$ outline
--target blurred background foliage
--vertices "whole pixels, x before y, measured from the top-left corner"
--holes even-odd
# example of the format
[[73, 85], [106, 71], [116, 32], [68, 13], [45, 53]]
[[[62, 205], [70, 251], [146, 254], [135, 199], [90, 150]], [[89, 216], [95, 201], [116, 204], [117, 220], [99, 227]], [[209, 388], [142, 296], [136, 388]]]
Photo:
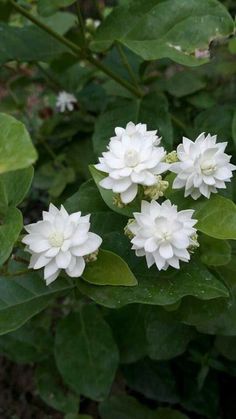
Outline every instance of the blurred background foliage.
[[[26, 222], [35, 221], [51, 200], [57, 205], [64, 201], [72, 212], [77, 205], [79, 196], [70, 197], [91, 177], [87, 166], [95, 162], [105, 146], [115, 127], [131, 120], [147, 122], [149, 129], [159, 129], [167, 149], [172, 150], [180, 141], [183, 135], [192, 138], [203, 131], [218, 135], [220, 140], [229, 142], [228, 152], [235, 157], [236, 137], [236, 41], [234, 37], [211, 42], [209, 46], [210, 61], [202, 66], [187, 67], [165, 58], [152, 61], [145, 61], [129, 49], [117, 43], [107, 52], [94, 52], [95, 56], [129, 82], [141, 85], [146, 94], [144, 99], [136, 98], [131, 93], [84, 60], [80, 60], [57, 45], [49, 45], [47, 39], [41, 38], [42, 60], [38, 59], [34, 43], [39, 34], [29, 21], [16, 12], [8, 1], [0, 0], [0, 34], [5, 29], [6, 51], [0, 45], [0, 111], [11, 114], [26, 124], [39, 154], [33, 184], [29, 195], [21, 206]], [[37, 363], [35, 384], [27, 368], [19, 370], [5, 361], [1, 363], [2, 384], [7, 387], [0, 397], [3, 418], [67, 418], [138, 419], [235, 418], [236, 349], [235, 302], [225, 303], [222, 298], [217, 305], [202, 301], [197, 306], [193, 297], [186, 297], [184, 306], [178, 302], [165, 309], [137, 304], [113, 310], [104, 307], [100, 310], [113, 331], [116, 344], [120, 350], [121, 362], [112, 391], [112, 397], [99, 404], [64, 387], [54, 364], [52, 342], [56, 320], [69, 312], [65, 300], [63, 307], [49, 308], [18, 330], [0, 338], [0, 352], [12, 362], [25, 365]], [[82, 45], [81, 32], [78, 26], [75, 5], [66, 0], [20, 0], [20, 4], [57, 32]], [[84, 19], [103, 20], [117, 3], [128, 4], [129, 0], [111, 1], [87, 0], [80, 2]], [[60, 114], [56, 108], [56, 96], [63, 90], [73, 93], [79, 102], [74, 112]], [[6, 385], [5, 376], [11, 371], [13, 376], [25, 374], [29, 379], [28, 397], [24, 390], [25, 384], [12, 378], [16, 398], [11, 393], [11, 382]], [[123, 253], [119, 233], [105, 234], [106, 249], [115, 240], [118, 253]], [[91, 182], [80, 188], [80, 197], [91, 191], [102, 213], [104, 209]], [[87, 42], [92, 45], [96, 29], [93, 22], [87, 20], [85, 31]], [[236, 269], [233, 258], [224, 270], [224, 281], [229, 284]], [[24, 27], [26, 43], [16, 45], [16, 31]], [[234, 179], [225, 193], [236, 202], [236, 184]], [[236, 11], [235, 0], [221, 1], [234, 17]], [[110, 221], [123, 230], [123, 219], [115, 214]], [[99, 217], [93, 220], [98, 230], [102, 228]], [[62, 324], [62, 331], [65, 341], [67, 329]], [[82, 414], [77, 415], [79, 402]], [[45, 403], [40, 405], [38, 394]], [[8, 32], [7, 23], [14, 29]], [[10, 60], [18, 54], [22, 58]], [[100, 322], [99, 313], [95, 314]]]

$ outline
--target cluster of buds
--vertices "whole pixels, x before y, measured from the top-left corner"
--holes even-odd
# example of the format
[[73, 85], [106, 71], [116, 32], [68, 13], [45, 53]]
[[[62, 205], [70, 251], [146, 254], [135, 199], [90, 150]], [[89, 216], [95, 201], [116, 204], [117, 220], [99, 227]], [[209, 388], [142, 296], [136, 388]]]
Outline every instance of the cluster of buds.
[[156, 178], [157, 182], [154, 185], [150, 186], [145, 186], [143, 187], [144, 197], [149, 200], [156, 200], [164, 196], [164, 192], [168, 189], [169, 185], [169, 182], [164, 180], [162, 180], [162, 176], [161, 175], [157, 175]]

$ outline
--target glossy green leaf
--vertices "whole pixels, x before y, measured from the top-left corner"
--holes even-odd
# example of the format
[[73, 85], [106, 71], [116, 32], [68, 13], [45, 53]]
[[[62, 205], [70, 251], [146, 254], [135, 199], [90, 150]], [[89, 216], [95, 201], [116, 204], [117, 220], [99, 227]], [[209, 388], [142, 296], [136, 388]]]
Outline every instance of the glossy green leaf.
[[21, 28], [8, 25], [2, 22], [0, 25], [1, 38], [0, 51], [0, 64], [3, 64], [9, 61], [23, 61], [27, 62], [36, 61], [49, 61], [55, 58], [60, 54], [65, 52], [69, 52], [68, 48], [39, 28], [35, 26], [31, 25]]
[[33, 178], [34, 171], [32, 167], [26, 169], [16, 170], [18, 171], [4, 173], [0, 175], [0, 208], [5, 209], [9, 206], [16, 206], [21, 203], [25, 196], [28, 192]]
[[81, 308], [80, 312], [70, 314], [69, 316], [61, 320], [57, 328], [55, 344], [55, 355], [58, 368], [63, 378], [68, 385], [78, 393], [95, 400], [102, 400], [108, 395], [118, 364], [118, 351], [109, 327], [102, 317], [98, 309], [93, 305], [86, 305]]
[[37, 327], [36, 325], [29, 322], [29, 323], [25, 325], [17, 330], [0, 337], [0, 353], [2, 354], [14, 362], [21, 363], [25, 363], [38, 362], [45, 358], [47, 358], [52, 350], [52, 342], [53, 344], [52, 336], [48, 333], [41, 327]]
[[205, 200], [200, 202], [193, 203], [191, 208], [195, 209], [194, 217], [198, 220], [197, 227], [198, 230], [208, 235], [217, 239], [236, 239], [236, 206], [231, 200], [227, 199], [222, 196], [218, 195], [213, 195], [209, 200]]
[[84, 213], [91, 213], [95, 212], [108, 211], [108, 208], [101, 196], [96, 185], [92, 179], [91, 179], [86, 182], [82, 184], [77, 192], [65, 201], [64, 205], [67, 210], [71, 213], [81, 211]]
[[83, 279], [91, 284], [98, 285], [123, 286], [133, 286], [137, 285], [137, 281], [135, 277], [129, 268], [128, 264], [119, 256], [112, 252], [104, 250], [100, 250], [96, 261], [87, 264], [86, 268], [83, 274]]
[[155, 308], [151, 309], [146, 319], [146, 330], [147, 348], [150, 358], [158, 360], [167, 360], [175, 357], [185, 352], [187, 346], [194, 336], [195, 336], [194, 329], [181, 323], [175, 319], [175, 312], [171, 313]]
[[138, 285], [134, 287], [117, 287], [105, 286], [101, 287], [87, 283], [81, 280], [77, 280], [77, 285], [80, 291], [92, 299], [99, 304], [103, 305], [110, 308], [118, 308], [128, 304], [137, 303], [155, 305], [167, 305], [175, 303], [188, 295], [194, 296], [200, 299], [207, 300], [214, 298], [228, 296], [228, 291], [224, 284], [215, 277], [205, 268], [201, 265], [192, 261], [189, 265], [183, 266], [180, 272], [160, 273], [155, 268], [148, 270], [145, 266], [145, 271], [142, 271], [142, 265], [140, 266], [137, 259], [136, 270], [133, 270], [138, 280]]
[[15, 243], [18, 238], [23, 226], [23, 221], [21, 212], [16, 208], [10, 207], [6, 214], [2, 218], [2, 222], [0, 226], [0, 265], [6, 261], [10, 255], [12, 250]]
[[132, 217], [133, 213], [140, 210], [140, 200], [137, 196], [136, 198], [133, 202], [127, 205], [123, 208], [119, 208], [118, 206], [114, 205], [114, 202], [115, 194], [110, 190], [105, 189], [100, 186], [100, 181], [107, 175], [99, 171], [93, 166], [89, 166], [91, 174], [104, 201], [110, 209], [111, 209], [119, 214], [120, 214], [124, 215], [128, 217]]
[[25, 168], [29, 166], [34, 163], [37, 157], [36, 151], [33, 146], [29, 135], [24, 125], [11, 116], [1, 113], [0, 114], [0, 174], [5, 172], [12, 171]]
[[57, 410], [58, 410], [64, 413], [74, 413], [78, 412], [79, 406], [79, 397], [64, 387], [66, 386], [62, 384], [61, 378], [56, 366], [53, 358], [49, 358], [49, 359], [39, 364], [36, 371], [36, 382], [37, 388], [39, 395], [45, 403]]
[[218, 266], [225, 265], [229, 263], [231, 259], [231, 247], [227, 241], [215, 239], [209, 236], [203, 235], [199, 238], [200, 249], [199, 247], [201, 260], [205, 264], [211, 266]]
[[52, 298], [58, 296], [65, 291], [69, 291], [72, 287], [67, 281], [60, 278], [53, 284], [47, 287], [42, 279], [37, 274], [31, 273], [29, 270], [29, 273], [15, 277], [7, 277], [2, 276], [0, 279], [0, 335], [15, 330], [24, 324], [29, 319], [47, 307]]
[[236, 326], [235, 322], [236, 312], [236, 294], [235, 269], [231, 270], [230, 266], [235, 264], [234, 260], [233, 258], [229, 265], [224, 266], [218, 269], [226, 285], [229, 289], [229, 298], [227, 299], [221, 298], [212, 300], [207, 302], [205, 301], [199, 301], [195, 299], [189, 298], [185, 301], [183, 301], [175, 317], [178, 318], [186, 324], [195, 326], [200, 332], [210, 334], [227, 335], [232, 336], [236, 335]]
[[103, 23], [97, 32], [93, 46], [96, 51], [100, 51], [109, 48], [114, 41], [119, 41], [146, 60], [153, 60], [167, 57], [184, 65], [198, 65], [206, 62], [206, 59], [199, 59], [195, 58], [195, 49], [203, 50], [207, 48], [212, 40], [227, 36], [234, 32], [234, 24], [232, 19], [227, 11], [221, 3], [215, 0], [168, 0], [159, 2], [158, 0], [149, 0], [144, 2], [141, 0], [134, 0], [126, 5], [115, 8]]
[[131, 121], [135, 123], [146, 123], [149, 130], [154, 130], [158, 129], [158, 133], [162, 138], [162, 143], [167, 149], [171, 149], [173, 142], [173, 131], [170, 116], [168, 110], [168, 101], [164, 95], [155, 93], [150, 93], [140, 100], [136, 99], [131, 100], [125, 99], [121, 99], [117, 100], [111, 109], [109, 108], [98, 117], [95, 126], [95, 131], [93, 137], [94, 151], [99, 156], [105, 151], [111, 137], [114, 136], [114, 129], [118, 126], [125, 127], [127, 123]]

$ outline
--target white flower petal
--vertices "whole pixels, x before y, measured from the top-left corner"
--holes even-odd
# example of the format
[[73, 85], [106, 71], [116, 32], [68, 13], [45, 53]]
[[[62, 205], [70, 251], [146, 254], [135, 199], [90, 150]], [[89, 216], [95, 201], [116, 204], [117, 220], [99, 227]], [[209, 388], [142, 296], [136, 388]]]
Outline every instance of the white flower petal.
[[164, 259], [168, 259], [172, 258], [174, 253], [171, 244], [167, 243], [164, 243], [160, 245], [159, 250], [160, 254]]
[[92, 253], [96, 251], [100, 246], [102, 242], [102, 239], [97, 234], [89, 232], [87, 240], [82, 244], [78, 246], [71, 248], [72, 254], [76, 256], [84, 256]]
[[[101, 244], [102, 240], [97, 234], [89, 232], [90, 224], [90, 215], [81, 216], [80, 212], [69, 215], [62, 205], [60, 211], [53, 205], [51, 204], [48, 212], [43, 212], [44, 220], [27, 226], [26, 229], [28, 233], [22, 240], [27, 245], [26, 249], [31, 255], [29, 268], [36, 269], [44, 268], [44, 275], [47, 285], [55, 280], [63, 268], [71, 276], [80, 276], [85, 266], [85, 262], [81, 256], [95, 252]], [[49, 235], [46, 239], [44, 235]]]
[[76, 258], [76, 262], [71, 270], [69, 266], [66, 270], [66, 273], [71, 277], [79, 277], [83, 274], [85, 267], [85, 262], [83, 258], [84, 257], [78, 257]]
[[197, 220], [193, 219], [194, 210], [185, 210], [178, 212], [176, 205], [172, 205], [169, 199], [160, 204], [153, 200], [152, 202], [142, 201], [140, 213], [134, 213], [135, 220], [128, 226], [134, 236], [131, 240], [133, 250], [135, 250], [136, 255], [140, 257], [145, 255], [148, 267], [152, 266], [154, 262], [159, 270], [166, 270], [169, 265], [179, 270], [179, 261], [188, 262], [190, 258], [188, 249], [192, 241], [192, 236], [196, 233], [196, 229], [192, 226], [196, 225]]
[[121, 193], [121, 199], [124, 204], [127, 204], [133, 201], [137, 194], [138, 190], [138, 186], [136, 184], [132, 184], [125, 192]]
[[65, 252], [61, 251], [57, 254], [56, 259], [56, 263], [58, 267], [58, 268], [65, 269], [69, 266], [71, 259], [71, 253], [68, 251]]
[[195, 142], [193, 142], [187, 138], [183, 138], [183, 143], [177, 147], [177, 154], [179, 161], [170, 165], [170, 170], [177, 174], [177, 175], [173, 183], [173, 188], [180, 188], [185, 187], [185, 197], [191, 195], [193, 199], [198, 199], [202, 195], [209, 199], [211, 193], [216, 193], [218, 188], [224, 188], [226, 184], [217, 182], [228, 182], [232, 177], [232, 172], [235, 168], [230, 162], [231, 157], [224, 152], [227, 145], [227, 143], [216, 143], [216, 136], [211, 136], [209, 133], [206, 137], [204, 132], [198, 136]]

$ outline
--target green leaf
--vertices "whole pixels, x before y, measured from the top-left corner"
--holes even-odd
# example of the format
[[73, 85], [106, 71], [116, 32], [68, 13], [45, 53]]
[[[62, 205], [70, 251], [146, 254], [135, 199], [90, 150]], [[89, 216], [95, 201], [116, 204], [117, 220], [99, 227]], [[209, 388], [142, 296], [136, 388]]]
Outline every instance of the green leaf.
[[197, 74], [189, 71], [182, 71], [174, 74], [171, 78], [167, 80], [165, 85], [168, 92], [169, 93], [174, 96], [180, 98], [194, 93], [204, 88], [206, 84], [202, 80]]
[[52, 346], [52, 338], [50, 334], [45, 332], [44, 328], [35, 326], [35, 324], [30, 323], [25, 325], [17, 330], [6, 335], [0, 337], [0, 353], [2, 354], [14, 362], [19, 363], [26, 363], [37, 362], [49, 356]]
[[107, 400], [101, 403], [99, 407], [99, 412], [102, 419], [111, 419], [111, 417], [114, 419], [188, 419], [188, 417], [180, 412], [176, 410], [168, 408], [160, 408], [156, 410], [149, 409], [149, 408], [139, 402], [133, 397], [126, 395], [120, 395], [116, 396], [112, 396]]
[[156, 419], [188, 419], [188, 416], [187, 416], [181, 412], [178, 411], [174, 409], [168, 408], [159, 408], [157, 411]]
[[194, 132], [197, 138], [199, 132], [214, 133], [219, 137], [218, 141], [224, 141], [230, 139], [232, 136], [232, 124], [234, 109], [232, 105], [228, 104], [222, 105], [213, 106], [206, 110], [199, 113], [194, 121]]
[[171, 359], [185, 352], [187, 346], [194, 336], [195, 336], [194, 329], [188, 326], [182, 324], [174, 318], [176, 316], [175, 312], [166, 312], [158, 308], [152, 308], [149, 313], [146, 319], [146, 328], [147, 348], [150, 358], [158, 360], [166, 360]]
[[214, 298], [228, 296], [228, 291], [226, 287], [203, 266], [192, 261], [189, 265], [183, 266], [180, 272], [173, 271], [165, 273], [159, 273], [155, 267], [147, 271], [146, 265], [139, 264], [138, 258], [136, 267], [133, 271], [138, 280], [138, 285], [134, 287], [119, 287], [105, 286], [101, 287], [87, 283], [78, 279], [76, 283], [80, 291], [89, 297], [97, 303], [110, 308], [118, 308], [131, 303], [137, 303], [155, 305], [167, 305], [175, 303], [188, 295], [194, 296], [200, 299], [207, 300]]
[[216, 337], [215, 346], [216, 348], [220, 353], [222, 355], [228, 359], [232, 361], [235, 361], [236, 359], [236, 336], [218, 336]]
[[36, 152], [33, 146], [29, 135], [24, 125], [11, 116], [1, 113], [0, 114], [0, 174], [5, 172], [12, 171], [25, 168], [29, 166], [36, 161], [37, 156]]
[[78, 412], [79, 406], [79, 397], [67, 389], [62, 385], [61, 378], [58, 371], [53, 358], [49, 358], [38, 366], [36, 372], [36, 380], [37, 388], [39, 395], [45, 403], [57, 410], [58, 410], [64, 413], [74, 413]]
[[54, 16], [48, 17], [40, 18], [41, 21], [55, 31], [61, 35], [63, 35], [67, 33], [76, 23], [76, 17], [74, 14], [67, 12], [58, 12], [54, 14], [52, 15]]
[[137, 362], [122, 366], [122, 371], [128, 386], [133, 390], [143, 395], [145, 398], [166, 403], [175, 404], [179, 402], [179, 399], [176, 382], [174, 375], [169, 364], [165, 362], [159, 362], [151, 360], [149, 358], [145, 358]]
[[69, 52], [68, 48], [53, 38], [44, 31], [37, 27], [32, 25], [21, 28], [8, 25], [2, 22], [0, 25], [1, 38], [0, 51], [0, 65], [10, 61], [30, 62], [35, 61], [49, 61], [57, 57], [64, 52]]
[[178, 318], [186, 324], [196, 326], [200, 332], [210, 334], [227, 335], [232, 336], [236, 335], [236, 326], [235, 322], [236, 314], [236, 297], [235, 268], [235, 262], [233, 258], [230, 264], [218, 269], [226, 285], [229, 289], [229, 299], [220, 298], [215, 300], [207, 301], [200, 301], [190, 298], [186, 299], [181, 305], [175, 317]]
[[10, 207], [6, 214], [2, 217], [0, 228], [0, 266], [7, 260], [11, 253], [13, 248], [14, 244], [18, 238], [23, 226], [23, 221], [21, 212], [16, 208]]
[[234, 141], [235, 147], [236, 145], [236, 111], [235, 111], [233, 116], [232, 125], [232, 136]]
[[195, 209], [194, 217], [198, 220], [197, 229], [207, 235], [213, 237], [217, 239], [236, 239], [236, 206], [231, 200], [227, 199], [222, 196], [218, 195], [213, 195], [209, 200], [205, 200], [200, 202], [193, 203], [191, 208]]
[[71, 213], [81, 211], [84, 213], [90, 213], [103, 211], [107, 211], [108, 209], [101, 196], [96, 185], [92, 179], [91, 179], [86, 182], [82, 184], [77, 192], [66, 200], [64, 204], [65, 208]]
[[7, 277], [2, 276], [0, 279], [0, 335], [13, 331], [20, 327], [28, 320], [47, 307], [52, 298], [57, 296], [66, 291], [68, 291], [73, 287], [67, 281], [60, 278], [53, 284], [47, 287], [42, 279], [36, 274], [32, 273], [30, 272], [27, 274], [16, 277]]
[[110, 137], [114, 136], [114, 129], [118, 126], [125, 127], [127, 123], [131, 121], [135, 123], [146, 123], [149, 130], [153, 130], [158, 129], [158, 133], [162, 138], [162, 143], [167, 149], [171, 149], [173, 142], [173, 131], [170, 116], [168, 110], [168, 101], [164, 95], [155, 93], [147, 94], [142, 100], [132, 99], [133, 100], [124, 99], [119, 99], [113, 104], [112, 109], [108, 109], [99, 116], [95, 125], [95, 131], [93, 137], [94, 150], [96, 154], [100, 156], [106, 150], [106, 146], [108, 145]]
[[34, 170], [31, 166], [30, 168], [18, 170], [17, 171], [4, 173], [0, 175], [0, 208], [6, 209], [6, 207], [11, 206], [16, 206], [22, 202], [25, 196], [28, 192], [33, 178]]
[[107, 319], [112, 329], [113, 334], [119, 348], [121, 363], [130, 363], [135, 362], [141, 358], [147, 355], [146, 331], [145, 328], [145, 319], [146, 311], [147, 307], [143, 305], [132, 304], [117, 310], [109, 310], [109, 316]]
[[99, 250], [98, 256], [96, 261], [87, 264], [85, 270], [83, 274], [83, 279], [91, 284], [98, 285], [124, 286], [133, 286], [137, 285], [137, 281], [135, 277], [129, 268], [128, 264], [119, 256], [112, 252], [104, 250]]
[[200, 253], [201, 261], [205, 264], [211, 266], [218, 266], [225, 265], [229, 263], [231, 259], [231, 247], [227, 241], [215, 239], [209, 236], [203, 235], [199, 238], [200, 249]]
[[119, 206], [114, 205], [114, 202], [115, 194], [110, 190], [105, 189], [100, 186], [99, 182], [107, 176], [107, 175], [99, 171], [93, 166], [89, 166], [90, 171], [94, 181], [104, 201], [107, 205], [109, 208], [118, 213], [124, 215], [128, 217], [132, 217], [134, 212], [139, 211], [140, 207], [140, 201], [138, 197], [131, 203], [122, 208], [117, 207]]
[[95, 35], [95, 40], [93, 44], [94, 51], [102, 51], [110, 47], [114, 41], [118, 41], [122, 43], [145, 60], [154, 60], [167, 57], [183, 65], [198, 65], [206, 62], [206, 59], [199, 59], [195, 58], [195, 49], [204, 50], [208, 48], [211, 41], [223, 37], [230, 35], [234, 30], [234, 23], [230, 15], [221, 3], [215, 0], [168, 0], [164, 1], [150, 0], [143, 2], [143, 0], [133, 0], [126, 5], [115, 8], [108, 16], [99, 28]]
[[95, 400], [102, 400], [108, 395], [118, 364], [118, 351], [109, 327], [102, 317], [98, 309], [93, 305], [84, 305], [79, 312], [71, 314], [60, 322], [57, 328], [55, 344], [55, 355], [58, 368], [63, 378], [68, 385], [78, 393]]
[[73, 4], [77, 0], [38, 0], [37, 5], [38, 12], [43, 16], [49, 16], [53, 14], [61, 7], [67, 7]]
[[153, 412], [152, 410], [138, 402], [135, 398], [127, 395], [119, 395], [115, 396], [111, 396], [108, 400], [106, 400], [99, 405], [99, 412], [102, 419], [118, 419], [154, 419]]

